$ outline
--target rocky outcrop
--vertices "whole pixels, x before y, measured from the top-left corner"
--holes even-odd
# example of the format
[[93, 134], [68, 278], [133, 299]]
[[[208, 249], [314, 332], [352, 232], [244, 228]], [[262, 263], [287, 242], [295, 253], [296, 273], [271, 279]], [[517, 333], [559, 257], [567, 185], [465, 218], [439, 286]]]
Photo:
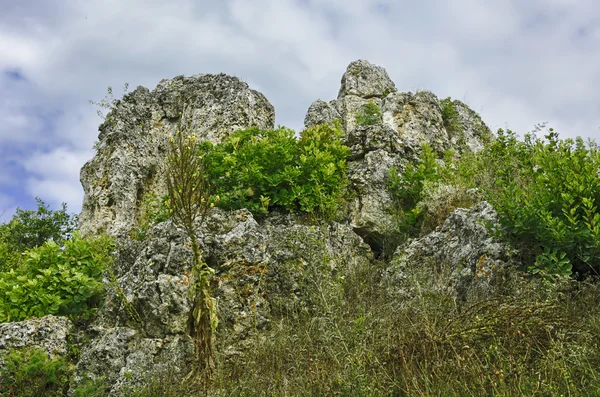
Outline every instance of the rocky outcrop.
[[[315, 276], [326, 287], [334, 288], [335, 277], [341, 277], [363, 261], [372, 261], [371, 249], [347, 226], [335, 223], [323, 226], [306, 224], [297, 216], [273, 214], [259, 224], [247, 209], [230, 212], [214, 209], [197, 231], [206, 262], [217, 271], [213, 287], [219, 310], [218, 348], [227, 359], [240, 358], [248, 348], [249, 335], [269, 327], [272, 316], [284, 313], [288, 316], [311, 310], [313, 296], [309, 287]], [[82, 350], [73, 388], [87, 379], [94, 381], [103, 377], [111, 387], [110, 396], [119, 396], [137, 386], [143, 385], [146, 379], [163, 375], [183, 377], [189, 373], [194, 359], [194, 342], [190, 336], [191, 303], [189, 293], [191, 255], [185, 234], [168, 221], [154, 227], [145, 241], [121, 240], [114, 271], [117, 285], [108, 281], [107, 299], [90, 329], [94, 337]], [[115, 288], [121, 288], [127, 303], [116, 293]]]
[[100, 128], [98, 151], [95, 157], [83, 166], [81, 180], [85, 193], [82, 211], [79, 218], [79, 229], [85, 234], [105, 232], [113, 236], [126, 236], [140, 215], [142, 201], [146, 193], [165, 194], [164, 161], [167, 151], [167, 137], [172, 136], [183, 120], [183, 127], [194, 131], [201, 140], [209, 140], [215, 143], [221, 142], [232, 132], [247, 127], [274, 128], [274, 108], [262, 94], [249, 88], [247, 84], [234, 77], [223, 75], [180, 76], [170, 80], [162, 80], [153, 91], [139, 87], [116, 104]]
[[453, 289], [460, 300], [466, 300], [469, 294], [479, 290], [490, 290], [496, 276], [515, 263], [516, 251], [508, 245], [493, 237], [488, 227], [499, 224], [496, 212], [487, 202], [483, 201], [469, 209], [460, 208], [451, 213], [442, 226], [424, 237], [411, 240], [398, 248], [387, 272], [386, 282], [390, 283], [389, 287], [397, 291], [407, 298], [411, 297], [418, 288], [427, 288], [422, 282], [433, 288]]
[[3, 363], [2, 357], [11, 350], [18, 349], [39, 349], [43, 351], [51, 357], [64, 356], [67, 354], [68, 338], [71, 332], [72, 324], [68, 318], [64, 317], [58, 317], [49, 315], [41, 318], [34, 318], [19, 322], [0, 324], [0, 367]]
[[[447, 149], [453, 149], [459, 152], [466, 150], [480, 150], [483, 146], [482, 142], [491, 138], [491, 134], [476, 113], [460, 102], [455, 101], [458, 121], [463, 130], [452, 135], [448, 133], [443, 116], [442, 106], [438, 98], [428, 90], [415, 93], [402, 93], [398, 91], [385, 70], [364, 60], [358, 60], [350, 64], [343, 76], [337, 99], [328, 103], [321, 100], [315, 101], [310, 107], [305, 118], [306, 128], [321, 123], [332, 123], [334, 119], [340, 119], [346, 134], [346, 140], [351, 147], [353, 154], [349, 164], [350, 189], [357, 193], [349, 207], [353, 228], [376, 248], [378, 240], [390, 232], [389, 213], [391, 200], [386, 187], [389, 169], [396, 166], [400, 174], [407, 163], [416, 159], [422, 145], [427, 142], [435, 151], [440, 153]], [[377, 106], [381, 113], [381, 119], [371, 126], [357, 125], [356, 114], [369, 102]]]
[[451, 102], [455, 111], [458, 124], [458, 131], [449, 134], [452, 146], [463, 151], [465, 150], [475, 152], [482, 150], [484, 143], [488, 142], [493, 138], [493, 134], [489, 128], [482, 120], [478, 114], [461, 101], [455, 100]]

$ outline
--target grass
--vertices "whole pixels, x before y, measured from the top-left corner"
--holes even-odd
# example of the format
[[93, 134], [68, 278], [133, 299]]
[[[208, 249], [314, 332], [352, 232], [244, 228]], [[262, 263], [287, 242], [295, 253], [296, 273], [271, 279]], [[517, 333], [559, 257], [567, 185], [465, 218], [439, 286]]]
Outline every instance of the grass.
[[[375, 263], [355, 269], [343, 279], [332, 280], [318, 272], [305, 272], [315, 303], [310, 313], [289, 313], [273, 319], [270, 331], [250, 335], [252, 349], [231, 362], [218, 353], [215, 380], [205, 394], [213, 396], [565, 396], [600, 396], [600, 286], [591, 281], [576, 284], [564, 279], [551, 283], [520, 273], [511, 268], [493, 284], [493, 292], [474, 292], [460, 303], [451, 288], [445, 288], [440, 281], [446, 279], [446, 267], [426, 265], [408, 274], [411, 291], [408, 295], [395, 293], [393, 288], [384, 288], [383, 263]], [[176, 384], [160, 382], [148, 394], [143, 391], [138, 396], [193, 395], [189, 382], [182, 382], [180, 392]], [[166, 389], [160, 391], [160, 384], [168, 384]]]

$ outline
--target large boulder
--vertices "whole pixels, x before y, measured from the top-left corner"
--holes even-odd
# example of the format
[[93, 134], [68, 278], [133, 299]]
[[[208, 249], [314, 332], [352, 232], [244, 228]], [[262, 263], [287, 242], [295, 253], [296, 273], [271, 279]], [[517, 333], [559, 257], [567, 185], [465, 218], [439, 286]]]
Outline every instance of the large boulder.
[[190, 77], [179, 76], [169, 80], [162, 80], [153, 91], [140, 87], [123, 98], [107, 116], [100, 128], [98, 151], [95, 157], [85, 164], [81, 172], [81, 180], [85, 193], [82, 211], [79, 218], [79, 229], [85, 234], [105, 232], [113, 236], [127, 235], [141, 214], [143, 197], [148, 193], [160, 195], [165, 193], [164, 162], [168, 148], [167, 138], [173, 135], [181, 122], [185, 128], [196, 133], [201, 140], [209, 140], [214, 143], [222, 142], [232, 132], [247, 127], [274, 128], [274, 108], [262, 94], [249, 88], [247, 84], [237, 78], [225, 75], [200, 74]]
[[468, 209], [459, 208], [452, 212], [443, 224], [434, 231], [420, 238], [410, 240], [397, 249], [387, 271], [386, 281], [391, 288], [409, 298], [421, 288], [440, 288], [454, 291], [459, 301], [465, 301], [475, 292], [491, 293], [495, 280], [511, 266], [517, 263], [517, 252], [508, 244], [499, 240], [493, 236], [489, 226], [498, 226], [498, 215], [489, 203], [483, 201]]

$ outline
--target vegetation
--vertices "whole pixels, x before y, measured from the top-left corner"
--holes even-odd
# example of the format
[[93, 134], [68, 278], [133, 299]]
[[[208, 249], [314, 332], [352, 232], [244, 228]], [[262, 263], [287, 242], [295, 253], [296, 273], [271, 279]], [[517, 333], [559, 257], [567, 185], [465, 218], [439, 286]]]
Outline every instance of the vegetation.
[[192, 327], [191, 334], [196, 343], [196, 351], [205, 385], [211, 381], [214, 370], [214, 334], [218, 324], [216, 299], [211, 296], [211, 282], [214, 271], [203, 259], [196, 233], [197, 221], [202, 222], [210, 206], [210, 194], [208, 182], [205, 173], [204, 153], [199, 145], [196, 135], [183, 132], [181, 122], [175, 136], [170, 141], [170, 151], [167, 161], [167, 185], [170, 208], [173, 218], [185, 231], [190, 240], [194, 260], [189, 291], [193, 306], [192, 313]]
[[290, 211], [329, 213], [335, 212], [347, 184], [346, 173], [346, 160], [350, 150], [340, 142], [342, 131], [339, 123], [334, 126], [322, 125], [307, 129], [301, 132], [299, 141], [295, 138], [294, 131], [283, 127], [275, 130], [261, 130], [254, 128], [239, 131], [233, 134], [225, 143], [214, 146], [208, 142], [201, 144], [202, 150], [206, 152], [205, 158], [206, 174], [213, 188], [213, 199], [218, 206], [229, 209], [247, 208], [257, 215], [266, 214], [269, 209], [281, 208]]
[[47, 354], [41, 350], [33, 349], [31, 350], [14, 350], [10, 352], [4, 357], [5, 363], [0, 369], [0, 395], [5, 396], [14, 397], [63, 396], [67, 392], [69, 377], [71, 370], [69, 363], [63, 358], [49, 358]]
[[463, 135], [463, 127], [460, 121], [458, 113], [455, 108], [450, 97], [440, 100], [442, 107], [442, 119], [445, 127], [448, 133], [451, 137], [455, 136], [459, 136]]
[[530, 265], [530, 270], [537, 273], [569, 275], [573, 272], [580, 274], [597, 274], [600, 269], [600, 213], [596, 210], [600, 199], [600, 179], [597, 174], [600, 164], [600, 153], [595, 142], [585, 143], [581, 138], [560, 140], [552, 128], [543, 140], [530, 134], [520, 142], [513, 132], [500, 130], [497, 139], [488, 145], [479, 154], [465, 153], [459, 160], [449, 151], [441, 162], [426, 144], [422, 151], [418, 164], [409, 164], [401, 175], [395, 168], [390, 174], [390, 189], [396, 200], [400, 231], [406, 236], [413, 236], [429, 231], [440, 223], [425, 222], [427, 218], [442, 221], [455, 205], [443, 206], [443, 217], [432, 210], [431, 199], [440, 188], [453, 193], [446, 195], [445, 203], [466, 204], [471, 200], [467, 190], [477, 188], [484, 199], [488, 200], [498, 212], [503, 230], [496, 231], [520, 248], [524, 255], [523, 262]]
[[355, 117], [356, 124], [360, 126], [369, 126], [379, 124], [382, 122], [382, 116], [381, 109], [378, 105], [371, 101], [365, 104], [356, 112]]
[[48, 241], [53, 241], [59, 245], [70, 238], [75, 228], [77, 219], [75, 215], [68, 215], [65, 202], [60, 210], [52, 211], [40, 198], [36, 198], [37, 206], [37, 211], [17, 209], [15, 214], [11, 220], [0, 225], [0, 271], [6, 271], [17, 268], [22, 261], [22, 252], [40, 246]]
[[78, 318], [87, 319], [93, 314], [103, 287], [101, 280], [103, 272], [110, 263], [110, 254], [113, 248], [112, 240], [105, 236], [85, 240], [76, 233], [72, 239], [64, 242], [64, 247], [60, 247], [52, 240], [39, 247], [26, 251], [22, 266], [0, 274], [0, 295], [5, 298], [0, 303], [0, 322], [20, 321], [32, 317], [41, 317], [49, 314], [74, 316]]
[[[594, 282], [573, 283], [568, 281], [549, 283], [511, 268], [499, 279], [492, 291], [471, 295], [467, 302], [459, 305], [451, 289], [443, 287], [450, 264], [427, 262], [405, 274], [411, 287], [409, 296], [392, 288], [380, 288], [385, 281], [381, 277], [384, 264], [376, 262], [355, 267], [342, 278], [326, 270], [330, 257], [315, 253], [307, 262], [301, 283], [311, 305], [292, 312], [280, 312], [272, 318], [270, 329], [257, 331], [247, 336], [249, 349], [232, 361], [217, 351], [217, 370], [209, 394], [219, 396], [321, 396], [447, 396], [596, 395], [600, 390], [600, 348], [597, 336], [600, 331], [600, 286]], [[165, 379], [154, 379], [135, 396], [165, 396], [192, 395], [199, 390], [187, 381], [166, 375]], [[298, 250], [302, 250], [305, 242], [299, 242]]]

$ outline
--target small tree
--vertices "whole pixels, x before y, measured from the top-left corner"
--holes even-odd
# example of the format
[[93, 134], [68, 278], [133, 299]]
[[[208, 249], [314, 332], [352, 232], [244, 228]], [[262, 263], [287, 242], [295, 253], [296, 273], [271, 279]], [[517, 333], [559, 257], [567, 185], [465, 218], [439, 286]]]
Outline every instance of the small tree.
[[202, 223], [210, 206], [209, 201], [209, 185], [204, 173], [204, 164], [203, 153], [198, 144], [198, 137], [194, 134], [183, 134], [181, 121], [174, 137], [170, 138], [170, 153], [167, 159], [167, 184], [170, 207], [174, 221], [182, 227], [190, 239], [193, 256], [192, 279], [190, 283], [190, 296], [193, 301], [193, 308], [192, 335], [196, 342], [196, 349], [204, 378], [205, 384], [211, 380], [214, 369], [214, 335], [217, 325], [217, 316], [216, 299], [210, 296], [210, 283], [214, 270], [203, 261], [202, 253], [195, 233], [197, 222]]

